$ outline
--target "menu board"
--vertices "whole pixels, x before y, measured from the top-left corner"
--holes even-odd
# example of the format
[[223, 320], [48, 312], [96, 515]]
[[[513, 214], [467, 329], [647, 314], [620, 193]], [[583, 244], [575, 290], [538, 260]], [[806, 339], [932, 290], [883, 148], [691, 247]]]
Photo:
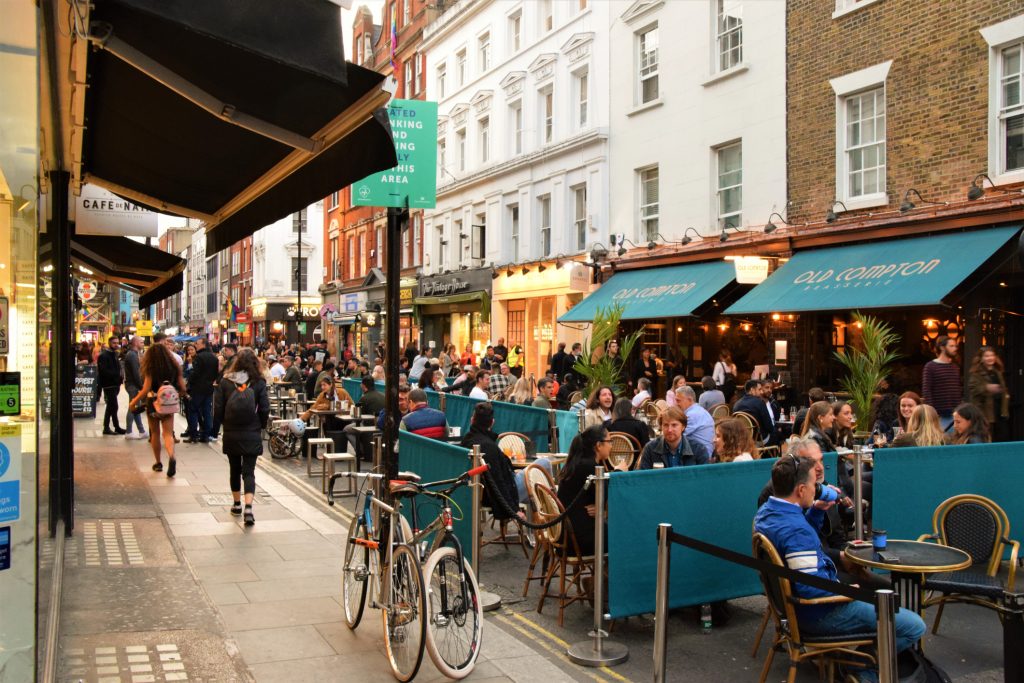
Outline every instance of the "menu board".
[[[95, 364], [77, 364], [75, 368], [76, 375], [71, 399], [72, 405], [72, 412], [74, 417], [96, 417], [96, 392], [98, 381], [98, 370]], [[46, 365], [40, 369], [43, 395], [42, 406], [44, 418], [50, 418], [51, 404], [50, 369]]]

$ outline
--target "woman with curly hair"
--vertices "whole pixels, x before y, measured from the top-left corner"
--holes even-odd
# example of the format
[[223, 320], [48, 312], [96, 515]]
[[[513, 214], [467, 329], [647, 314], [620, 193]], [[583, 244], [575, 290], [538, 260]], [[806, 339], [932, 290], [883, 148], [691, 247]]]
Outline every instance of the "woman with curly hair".
[[738, 418], [728, 418], [717, 424], [715, 428], [715, 460], [720, 463], [747, 461], [760, 458], [750, 428]]
[[1004, 374], [1004, 367], [995, 350], [989, 346], [983, 346], [978, 352], [972, 362], [969, 373], [968, 390], [969, 400], [983, 415], [988, 433], [995, 442], [1005, 440], [1009, 414], [1009, 396]]
[[953, 445], [989, 443], [991, 440], [985, 415], [978, 407], [970, 403], [963, 403], [954, 410], [953, 417], [953, 429], [949, 436], [949, 443]]
[[173, 430], [174, 414], [158, 413], [154, 398], [162, 385], [167, 384], [178, 389], [179, 401], [186, 399], [186, 386], [181, 366], [174, 358], [171, 351], [162, 343], [152, 343], [144, 354], [139, 371], [143, 378], [143, 386], [136, 396], [129, 402], [129, 410], [134, 409], [140, 401], [146, 401], [146, 410], [150, 434], [150, 442], [155, 462], [151, 469], [157, 472], [164, 471], [161, 459], [161, 438], [169, 458], [167, 477], [173, 477], [176, 472], [176, 465]]

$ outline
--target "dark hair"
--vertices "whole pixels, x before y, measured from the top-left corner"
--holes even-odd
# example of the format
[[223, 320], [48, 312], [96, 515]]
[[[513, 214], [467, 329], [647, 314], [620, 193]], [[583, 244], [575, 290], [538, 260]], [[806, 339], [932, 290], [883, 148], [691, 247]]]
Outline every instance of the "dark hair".
[[809, 408], [804, 421], [802, 431], [800, 436], [806, 435], [811, 428], [822, 430], [820, 423], [820, 418], [830, 412], [832, 412], [832, 406], [826, 401], [815, 401]]
[[755, 379], [750, 379], [745, 382], [744, 387], [744, 392], [749, 393], [753, 389], [760, 387], [762, 381]]
[[364, 376], [361, 380], [362, 387], [368, 391], [374, 390], [376, 385], [373, 378], [368, 376]]
[[257, 358], [251, 349], [243, 348], [240, 352], [235, 355], [230, 366], [230, 372], [244, 371], [248, 376], [250, 382], [262, 377]]
[[486, 401], [476, 403], [472, 418], [472, 424], [480, 427], [484, 429], [488, 429], [493, 425], [494, 419], [494, 412], [492, 404]]
[[900, 416], [899, 411], [899, 399], [894, 393], [888, 393], [882, 395], [876, 402], [874, 406], [874, 413], [876, 422], [883, 422], [889, 429], [898, 425]]
[[935, 341], [935, 348], [936, 352], [943, 350], [951, 339], [951, 337], [943, 335], [938, 337]]
[[980, 373], [984, 371], [983, 357], [986, 352], [992, 352], [995, 356], [995, 362], [993, 366], [995, 370], [1001, 373], [1004, 371], [1004, 365], [993, 347], [989, 346], [982, 346], [979, 349], [972, 362], [970, 369], [970, 373]]
[[840, 427], [838, 423], [838, 418], [843, 408], [849, 405], [853, 411], [853, 405], [845, 401], [838, 401], [832, 405], [832, 410], [833, 414], [837, 419], [833, 424], [833, 428], [834, 436], [833, 440], [836, 445], [847, 447], [851, 447], [853, 442], [853, 428]]
[[612, 419], [628, 418], [632, 416], [633, 409], [632, 402], [627, 398], [622, 397], [616, 400], [613, 405], [612, 412]]
[[592, 471], [596, 464], [596, 445], [607, 438], [607, 429], [602, 425], [593, 425], [577, 435], [571, 443], [565, 463], [558, 477], [559, 482], [572, 478], [578, 470], [588, 468]]
[[163, 332], [157, 332], [153, 334], [152, 340], [154, 344], [161, 342], [169, 336]]
[[426, 366], [418, 379], [418, 385], [420, 388], [425, 390], [429, 388], [433, 387], [434, 374], [435, 370]]
[[599, 396], [604, 389], [607, 389], [611, 392], [614, 403], [615, 393], [611, 386], [605, 385], [600, 385], [589, 395], [586, 405], [586, 409], [596, 409], [599, 405]]
[[548, 377], [544, 377], [539, 379], [537, 383], [537, 389], [539, 390], [551, 384], [552, 384], [552, 380]]
[[815, 463], [809, 458], [799, 457], [787, 454], [779, 458], [772, 467], [771, 474], [771, 481], [775, 496], [782, 498], [789, 497], [800, 483], [808, 483], [809, 479], [813, 480]]
[[809, 403], [813, 403], [821, 401], [825, 401], [827, 397], [825, 392], [822, 388], [818, 387], [812, 387], [808, 392]]
[[702, 390], [706, 391], [716, 390], [717, 385], [712, 376], [704, 376], [701, 380]]
[[984, 442], [991, 442], [986, 419], [984, 415], [980, 409], [971, 403], [961, 403], [953, 412], [969, 422], [967, 430], [962, 434], [957, 434], [954, 428], [950, 438], [950, 443], [955, 444], [963, 444], [968, 443], [970, 438], [975, 436], [979, 438]]
[[[149, 377], [153, 385], [157, 384], [157, 380], [163, 378], [172, 378], [172, 384], [177, 384], [176, 380], [181, 374], [181, 368], [172, 356], [172, 352], [163, 345], [155, 342], [149, 346], [144, 355], [140, 367], [140, 372], [143, 378]], [[154, 392], [158, 389], [157, 385], [152, 387]]]
[[411, 389], [408, 393], [408, 398], [411, 403], [415, 404], [426, 403], [427, 401], [427, 397], [425, 391], [421, 388], [417, 388], [415, 389]]

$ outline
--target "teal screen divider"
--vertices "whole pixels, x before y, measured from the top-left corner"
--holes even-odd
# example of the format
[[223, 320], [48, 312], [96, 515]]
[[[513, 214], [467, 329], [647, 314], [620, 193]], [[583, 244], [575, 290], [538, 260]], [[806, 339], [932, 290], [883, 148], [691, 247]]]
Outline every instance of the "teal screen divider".
[[439, 392], [432, 390], [426, 390], [427, 400], [428, 405], [432, 408], [440, 410], [441, 409], [440, 404], [441, 395]]
[[530, 438], [536, 446], [536, 452], [549, 452], [549, 422], [548, 411], [544, 409], [498, 401], [493, 402], [495, 420], [493, 430], [500, 434], [506, 432], [518, 432]]
[[353, 401], [359, 401], [362, 396], [362, 387], [359, 379], [344, 378], [342, 382], [343, 387], [352, 398]]
[[[670, 523], [675, 532], [746, 554], [751, 552], [752, 525], [760, 492], [769, 479], [775, 459], [617, 473], [610, 474], [608, 485], [608, 521], [609, 613], [615, 618], [655, 612], [657, 560], [656, 530], [659, 523]], [[682, 607], [762, 593], [758, 575], [754, 571], [678, 545], [672, 545], [670, 607]], [[827, 481], [835, 482], [836, 455], [832, 454], [825, 459]]]
[[468, 432], [473, 411], [476, 404], [479, 400], [456, 394], [449, 393], [446, 397], [446, 406], [445, 411], [447, 422], [450, 427], [460, 427], [462, 435]]
[[[399, 432], [399, 470], [416, 472], [425, 483], [458, 477], [471, 467], [469, 449], [406, 432]], [[453, 493], [453, 515], [456, 519], [454, 529], [467, 560], [471, 561], [472, 547], [472, 505], [471, 490], [469, 486], [462, 486]], [[421, 528], [427, 526], [439, 510], [440, 501], [420, 495], [410, 501], [404, 501], [403, 514], [411, 521], [410, 504], [415, 504]]]
[[932, 513], [942, 501], [959, 494], [977, 494], [992, 499], [1005, 510], [1010, 520], [1010, 532], [1014, 540], [1020, 540], [1024, 534], [1024, 496], [1020, 495], [1024, 478], [1024, 442], [876, 450], [874, 459], [873, 500], [873, 525], [886, 530], [889, 538], [914, 540], [921, 534], [932, 533]]
[[579, 432], [579, 418], [578, 414], [568, 411], [557, 410], [556, 413], [556, 424], [559, 439], [558, 452], [564, 453], [568, 453], [570, 444], [573, 439]]

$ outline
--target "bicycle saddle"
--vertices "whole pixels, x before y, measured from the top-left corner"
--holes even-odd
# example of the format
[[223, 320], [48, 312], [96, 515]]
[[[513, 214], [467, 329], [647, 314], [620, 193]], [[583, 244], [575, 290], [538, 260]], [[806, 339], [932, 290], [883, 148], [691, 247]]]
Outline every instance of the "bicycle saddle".
[[391, 494], [396, 496], [411, 495], [409, 496], [418, 494], [420, 490], [416, 483], [412, 481], [401, 479], [389, 480], [389, 490]]
[[396, 480], [402, 480], [410, 482], [414, 482], [418, 483], [421, 481], [421, 477], [417, 474], [413, 472], [409, 471], [402, 471], [397, 474]]

